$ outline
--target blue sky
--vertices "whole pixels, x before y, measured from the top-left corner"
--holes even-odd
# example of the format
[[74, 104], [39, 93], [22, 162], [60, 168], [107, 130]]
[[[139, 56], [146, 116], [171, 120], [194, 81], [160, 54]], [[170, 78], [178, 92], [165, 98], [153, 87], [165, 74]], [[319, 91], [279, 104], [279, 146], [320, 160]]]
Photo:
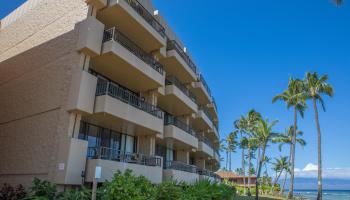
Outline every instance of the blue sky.
[[[253, 107], [264, 116], [281, 121], [276, 127], [276, 131], [282, 131], [292, 123], [292, 112], [287, 110], [284, 104], [280, 103], [272, 104], [271, 100], [273, 96], [281, 92], [286, 87], [289, 76], [302, 78], [306, 71], [316, 71], [322, 74], [329, 74], [330, 82], [335, 88], [335, 95], [333, 99], [325, 98], [327, 113], [320, 112], [320, 118], [323, 137], [323, 158], [324, 168], [340, 168], [339, 172], [350, 174], [350, 132], [347, 126], [350, 122], [350, 92], [349, 88], [350, 84], [350, 6], [347, 0], [342, 7], [338, 8], [329, 0], [288, 0], [284, 1], [272, 0], [263, 1], [259, 0], [242, 1], [234, 0], [219, 1], [199, 0], [180, 0], [174, 1], [154, 0], [154, 6], [158, 9], [181, 39], [193, 56], [196, 64], [201, 69], [209, 84], [218, 104], [220, 121], [220, 132], [223, 137], [232, 130], [232, 122]], [[316, 134], [313, 111], [310, 107], [307, 111], [304, 119], [300, 120], [299, 127], [305, 134], [304, 138], [308, 144], [304, 149], [297, 148], [296, 167], [302, 170], [309, 163], [317, 164], [316, 149]], [[24, 1], [20, 0], [4, 1], [0, 0], [0, 19]], [[281, 154], [276, 146], [271, 146], [267, 153], [273, 157]], [[233, 156], [233, 164], [234, 168], [240, 167], [240, 157], [238, 153]], [[287, 154], [287, 149], [283, 150], [282, 154]]]

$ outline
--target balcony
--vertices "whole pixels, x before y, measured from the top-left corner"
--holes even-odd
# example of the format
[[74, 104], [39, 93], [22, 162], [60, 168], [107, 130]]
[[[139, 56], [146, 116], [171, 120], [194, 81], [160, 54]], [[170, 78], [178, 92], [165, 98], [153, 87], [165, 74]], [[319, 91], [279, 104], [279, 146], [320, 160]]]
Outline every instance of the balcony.
[[208, 105], [208, 109], [212, 116], [214, 116], [214, 118], [218, 118], [218, 114], [217, 105], [215, 100], [213, 96], [212, 98], [212, 102], [209, 104]]
[[178, 116], [183, 115], [191, 115], [191, 114], [196, 112], [198, 108], [197, 104], [196, 103], [196, 98], [193, 93], [182, 84], [176, 77], [172, 76], [166, 78], [165, 95], [158, 98], [158, 104], [164, 109]]
[[212, 182], [218, 182], [220, 179], [220, 177], [215, 173], [211, 171], [203, 169], [198, 169], [197, 171], [199, 175], [199, 180], [210, 180]]
[[133, 92], [113, 82], [105, 80], [100, 78], [98, 80], [96, 93], [95, 108], [94, 113], [97, 113], [93, 116], [102, 123], [110, 120], [115, 125], [120, 125], [120, 127], [124, 127], [131, 128], [137, 132], [142, 132], [140, 133], [146, 134], [163, 133], [163, 112], [157, 107], [147, 102], [141, 97], [140, 97]]
[[172, 142], [173, 144], [174, 149], [187, 149], [198, 148], [198, 140], [196, 136], [196, 134], [192, 127], [175, 117], [170, 115], [165, 115], [164, 124], [164, 138], [168, 140], [168, 142]]
[[111, 180], [115, 174], [118, 170], [122, 172], [127, 169], [131, 169], [136, 176], [144, 176], [152, 182], [157, 184], [161, 183], [162, 179], [162, 158], [157, 156], [150, 156], [139, 154], [122, 152], [115, 150], [111, 148], [101, 147], [95, 147], [91, 148], [88, 148], [87, 157], [86, 177], [85, 182], [92, 182], [94, 175], [95, 167], [98, 166], [102, 167], [102, 174], [100, 179], [98, 179], [99, 182], [103, 182], [106, 180]]
[[182, 81], [180, 82], [190, 83], [196, 80], [197, 78], [196, 73], [197, 75], [197, 68], [195, 64], [193, 62], [190, 57], [178, 43], [174, 40], [168, 40], [167, 45], [167, 49], [166, 57], [162, 59], [161, 60], [161, 61], [164, 65], [166, 67], [167, 73], [173, 75], [177, 77]]
[[[146, 52], [131, 40], [118, 30], [116, 28], [112, 28], [105, 31], [102, 46], [102, 55], [92, 59], [92, 69], [102, 74], [108, 74], [110, 79], [117, 80], [120, 84], [124, 85], [132, 90], [139, 91], [147, 91], [152, 89], [156, 89], [164, 85], [165, 77], [163, 67], [152, 55]], [[130, 81], [130, 77], [133, 77], [133, 79], [138, 81]]]
[[190, 165], [177, 161], [167, 161], [164, 167], [163, 174], [163, 180], [175, 179], [176, 180], [180, 182], [193, 183], [199, 180], [199, 175], [197, 172], [197, 167], [192, 165]]
[[220, 154], [218, 149], [215, 149], [214, 152], [214, 158], [219, 164], [220, 162]]
[[124, 33], [130, 37], [130, 39], [136, 43], [147, 52], [151, 52], [159, 49], [166, 45], [165, 29], [155, 18], [151, 12], [144, 8], [142, 4], [136, 0], [110, 0], [107, 7], [102, 10], [98, 13], [97, 18], [107, 26], [105, 27], [112, 27], [116, 26]]
[[207, 137], [200, 135], [198, 135], [198, 153], [199, 153], [204, 156], [211, 158], [214, 157], [214, 150], [213, 144]]
[[193, 122], [193, 126], [198, 130], [205, 131], [211, 130], [214, 128], [212, 115], [209, 112], [207, 108], [208, 107], [203, 106], [199, 106], [199, 109]]
[[194, 94], [196, 95], [198, 99], [198, 103], [201, 105], [206, 105], [212, 103], [212, 100], [211, 91], [202, 74], [199, 74], [196, 82], [193, 82], [192, 85]]

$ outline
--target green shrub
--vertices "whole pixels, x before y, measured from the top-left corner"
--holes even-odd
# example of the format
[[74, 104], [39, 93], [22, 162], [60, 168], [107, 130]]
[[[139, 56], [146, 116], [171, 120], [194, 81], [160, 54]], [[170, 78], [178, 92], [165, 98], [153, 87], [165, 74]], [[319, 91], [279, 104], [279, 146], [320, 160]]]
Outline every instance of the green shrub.
[[172, 180], [168, 180], [158, 185], [158, 200], [178, 200], [183, 199], [184, 194], [183, 193], [183, 184], [182, 186], [177, 183], [176, 181]]
[[89, 200], [91, 199], [92, 191], [89, 189], [85, 187], [83, 187], [80, 189], [68, 190], [60, 193], [57, 197], [56, 199], [59, 200]]
[[41, 181], [40, 179], [36, 178], [34, 178], [33, 183], [33, 187], [30, 188], [30, 191], [28, 197], [24, 198], [27, 200], [54, 200], [56, 195], [56, 186], [47, 181]]
[[23, 199], [26, 195], [26, 193], [24, 187], [22, 185], [18, 185], [15, 189], [14, 187], [10, 185], [5, 183], [0, 190], [0, 200], [18, 200]]
[[143, 176], [137, 177], [133, 175], [131, 170], [126, 170], [124, 174], [119, 171], [115, 174], [113, 179], [109, 182], [104, 183], [103, 188], [103, 193], [102, 200], [129, 200], [131, 199], [136, 200], [157, 200], [157, 188], [151, 184], [152, 183]]

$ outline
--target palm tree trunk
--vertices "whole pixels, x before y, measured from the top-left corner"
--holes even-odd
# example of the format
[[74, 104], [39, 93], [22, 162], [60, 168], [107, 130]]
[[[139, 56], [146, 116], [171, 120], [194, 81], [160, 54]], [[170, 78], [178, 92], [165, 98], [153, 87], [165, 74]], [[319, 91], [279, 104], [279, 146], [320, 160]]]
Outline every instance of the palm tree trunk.
[[251, 176], [251, 169], [250, 171], [251, 167], [251, 149], [249, 143], [248, 145], [248, 196], [251, 196], [250, 188]]
[[255, 170], [256, 169], [257, 170], [259, 166], [260, 158], [260, 152], [261, 154], [260, 149], [260, 145], [257, 150], [258, 152], [257, 162]]
[[228, 155], [229, 153], [227, 149], [226, 151], [226, 170], [228, 170], [228, 158], [229, 156]]
[[258, 200], [259, 200], [259, 182], [261, 171], [262, 165], [264, 160], [266, 145], [265, 143], [264, 146], [262, 148], [262, 152], [259, 164], [259, 166], [256, 179], [256, 194], [255, 199]]
[[278, 173], [278, 176], [276, 172], [276, 177], [271, 189], [272, 194], [273, 193], [275, 185], [276, 185], [283, 171], [282, 169], [281, 172]]
[[291, 148], [291, 171], [290, 184], [288, 196], [288, 199], [292, 199], [293, 198], [294, 182], [294, 173], [295, 155], [295, 147], [296, 141], [297, 123], [297, 110], [295, 106], [294, 108], [294, 121], [293, 134]]
[[322, 200], [322, 165], [321, 148], [321, 132], [319, 123], [318, 112], [316, 101], [315, 97], [314, 99], [313, 97], [313, 103], [315, 114], [315, 119], [317, 131], [318, 145], [318, 187], [317, 200]]
[[[288, 171], [286, 171], [284, 179], [282, 188], [280, 192], [280, 195], [283, 195], [285, 187], [286, 182], [288, 175]], [[290, 146], [290, 151], [288, 164], [290, 165], [288, 165], [290, 168], [291, 162], [291, 158], [292, 146]]]
[[245, 166], [244, 151], [244, 147], [242, 147], [242, 166], [243, 176], [244, 190], [244, 196], [246, 193], [246, 181], [245, 178], [246, 180], [245, 173]]

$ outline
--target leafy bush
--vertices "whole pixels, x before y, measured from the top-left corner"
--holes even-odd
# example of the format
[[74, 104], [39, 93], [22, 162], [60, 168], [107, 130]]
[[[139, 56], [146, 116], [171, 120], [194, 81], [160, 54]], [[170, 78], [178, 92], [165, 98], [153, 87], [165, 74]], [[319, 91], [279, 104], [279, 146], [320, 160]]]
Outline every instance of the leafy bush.
[[68, 190], [63, 192], [58, 195], [56, 199], [59, 200], [90, 200], [92, 195], [92, 191], [89, 189], [85, 187], [83, 187], [80, 189]]
[[123, 174], [119, 171], [115, 174], [113, 180], [109, 182], [104, 183], [103, 188], [103, 193], [102, 200], [129, 200], [131, 199], [136, 200], [157, 200], [157, 188], [148, 180], [144, 176], [137, 177], [133, 176], [131, 170], [126, 170]]
[[53, 200], [55, 199], [57, 190], [56, 191], [56, 186], [47, 181], [41, 181], [40, 179], [36, 178], [34, 178], [33, 183], [33, 187], [30, 188], [30, 191], [28, 197], [24, 198], [27, 200]]
[[169, 180], [162, 183], [158, 186], [158, 200], [178, 200], [183, 199], [184, 196], [182, 186], [178, 186], [180, 185], [175, 181], [173, 180]]
[[24, 187], [21, 185], [19, 185], [15, 188], [10, 185], [6, 183], [5, 183], [0, 190], [0, 200], [18, 200], [23, 199], [26, 195], [26, 193]]

